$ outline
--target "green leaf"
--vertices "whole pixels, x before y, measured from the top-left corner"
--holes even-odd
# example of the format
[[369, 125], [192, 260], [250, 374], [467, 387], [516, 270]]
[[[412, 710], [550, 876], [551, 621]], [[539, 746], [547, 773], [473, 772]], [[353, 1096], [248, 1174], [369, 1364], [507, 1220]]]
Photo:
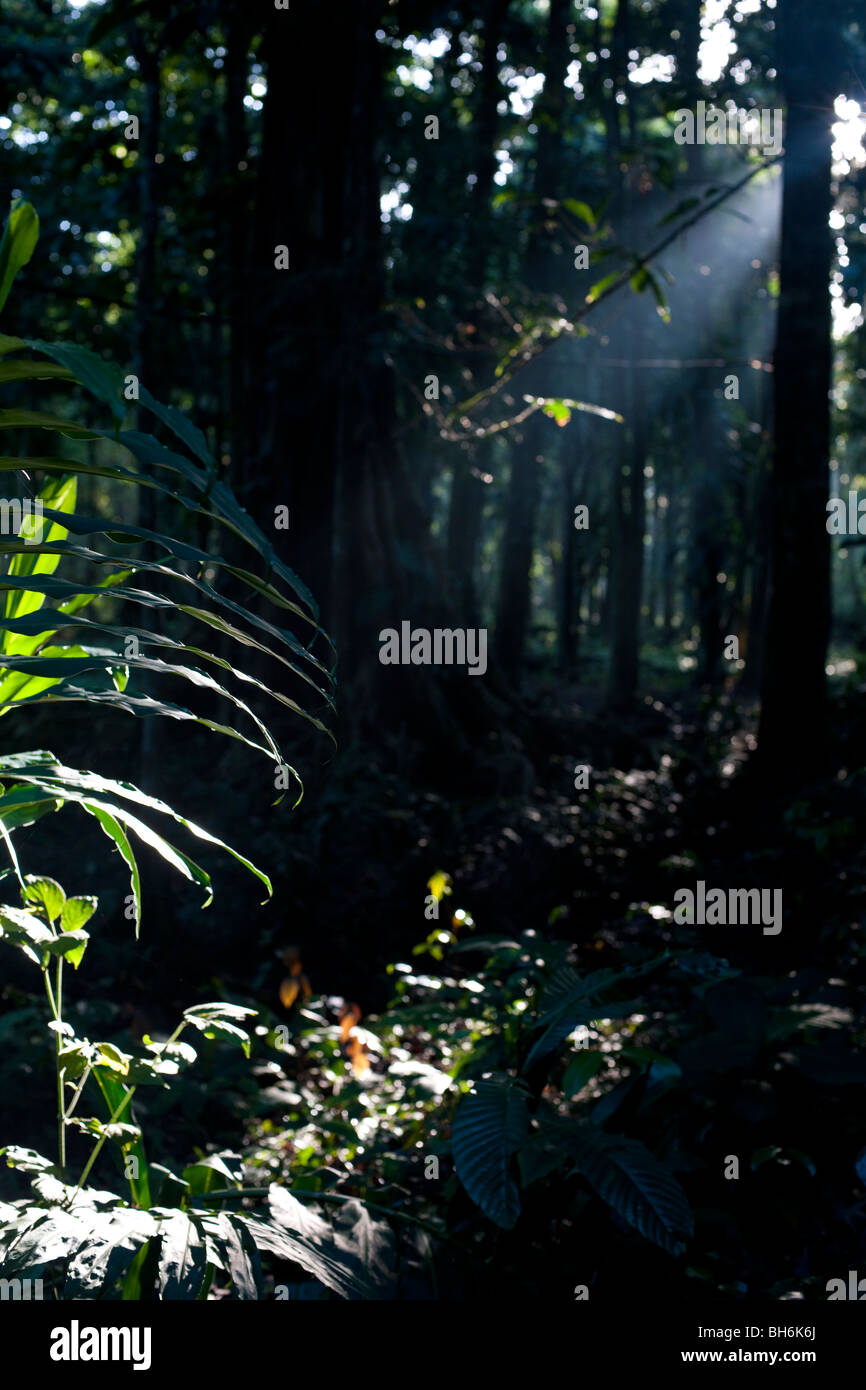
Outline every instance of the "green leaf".
[[157, 1275], [160, 1243], [156, 1237], [145, 1241], [135, 1254], [129, 1265], [122, 1287], [121, 1297], [122, 1301], [140, 1301], [153, 1298]]
[[750, 1167], [752, 1171], [756, 1171], [767, 1162], [774, 1159], [783, 1152], [780, 1146], [776, 1145], [769, 1145], [754, 1151], [750, 1160]]
[[641, 1143], [588, 1126], [581, 1126], [570, 1147], [576, 1161], [573, 1171], [584, 1176], [618, 1216], [639, 1231], [642, 1235], [673, 1255], [683, 1253], [686, 1239], [693, 1235], [693, 1221], [685, 1195], [677, 1182]]
[[190, 1007], [184, 1011], [184, 1017], [189, 1018], [193, 1016], [209, 1019], [216, 1019], [220, 1018], [241, 1021], [248, 1017], [253, 1017], [257, 1015], [257, 1010], [244, 1006], [235, 1005], [224, 1001], [214, 1001]]
[[98, 905], [98, 898], [91, 896], [75, 896], [66, 899], [61, 912], [61, 925], [64, 932], [79, 930], [92, 916]]
[[321, 1216], [310, 1209], [285, 1188], [272, 1183], [268, 1192], [270, 1222], [251, 1217], [243, 1219], [257, 1246], [283, 1259], [293, 1261], [331, 1290], [344, 1298], [375, 1299], [377, 1290], [369, 1273], [346, 1260], [330, 1226]]
[[132, 1057], [111, 1043], [101, 1042], [94, 1045], [94, 1060], [96, 1064], [120, 1076], [127, 1076]]
[[[117, 1077], [115, 1068], [105, 1065], [96, 1065], [93, 1073], [103, 1097], [107, 1112], [107, 1118], [110, 1123], [128, 1123], [130, 1119], [131, 1094], [127, 1086]], [[135, 1203], [141, 1208], [148, 1209], [151, 1205], [149, 1182], [149, 1168], [142, 1139], [138, 1137], [128, 1147], [127, 1158], [135, 1158], [138, 1176], [128, 1178]]]
[[34, 208], [29, 202], [19, 198], [13, 201], [0, 244], [0, 311], [5, 304], [16, 274], [30, 259], [37, 243], [39, 232], [39, 220]]
[[[11, 755], [0, 757], [0, 781], [7, 776], [31, 783], [50, 795], [83, 804], [86, 810], [97, 805], [141, 838], [186, 877], [198, 883], [206, 890], [210, 889], [210, 874], [119, 803], [118, 798], [158, 811], [181, 824], [197, 838], [223, 849], [256, 876], [267, 887], [269, 897], [272, 891], [269, 878], [250, 861], [230, 846], [181, 815], [165, 803], [142, 792], [131, 783], [113, 781], [94, 774], [64, 767], [46, 749]], [[208, 891], [205, 907], [212, 901], [212, 893]]]
[[571, 411], [575, 410], [588, 413], [620, 423], [624, 423], [624, 417], [617, 412], [608, 408], [569, 398], [561, 398], [553, 399], [524, 395], [523, 399], [541, 406], [545, 413], [549, 415], [562, 425], [568, 423]]
[[94, 1050], [92, 1046], [87, 1040], [75, 1039], [61, 1048], [59, 1055], [59, 1063], [65, 1074], [67, 1082], [79, 1078], [92, 1063], [94, 1055]]
[[656, 276], [647, 269], [647, 275], [648, 281], [657, 305], [657, 311], [664, 322], [669, 323], [671, 318], [670, 310], [659, 282]]
[[594, 284], [586, 295], [585, 302], [588, 304], [594, 303], [604, 292], [607, 288], [617, 281], [622, 278], [622, 271], [613, 271]]
[[142, 384], [139, 389], [139, 398], [142, 404], [158, 416], [208, 469], [215, 469], [215, 461], [207, 445], [204, 434], [183, 414], [173, 407], [163, 405], [155, 400], [149, 391]]
[[141, 1137], [141, 1131], [137, 1126], [123, 1123], [105, 1124], [96, 1117], [85, 1118], [77, 1117], [68, 1118], [67, 1123], [82, 1132], [111, 1140], [123, 1146], [136, 1139]]
[[63, 1295], [63, 1300], [94, 1299], [108, 1296], [114, 1291], [119, 1281], [125, 1278], [137, 1255], [157, 1229], [155, 1220], [148, 1212], [118, 1207], [103, 1217], [91, 1234], [81, 1245], [67, 1266]]
[[159, 1060], [169, 1060], [176, 1064], [181, 1064], [185, 1067], [193, 1064], [197, 1059], [197, 1052], [189, 1043], [177, 1040], [162, 1042], [155, 1042], [146, 1038], [145, 1045]]
[[600, 1016], [625, 1017], [636, 1008], [636, 1000], [600, 1000], [623, 983], [629, 984], [656, 969], [668, 959], [664, 952], [637, 967], [627, 967], [623, 971], [600, 970], [582, 978], [570, 965], [561, 966], [551, 977], [546, 986], [542, 1000], [542, 1012], [536, 1026], [543, 1030], [528, 1054], [523, 1069], [528, 1069], [541, 1057], [553, 1050], [580, 1024], [587, 1023]]
[[[122, 368], [77, 344], [0, 336], [0, 384], [45, 381], [54, 401], [58, 381], [78, 383], [111, 418], [109, 428], [92, 428], [65, 411], [40, 410], [38, 401], [0, 409], [0, 431], [44, 430], [52, 442], [35, 457], [0, 455], [0, 471], [23, 471], [47, 478], [40, 493], [46, 527], [34, 516], [21, 523], [19, 535], [0, 537], [0, 553], [10, 561], [0, 580], [0, 715], [33, 704], [82, 701], [93, 707], [193, 723], [239, 741], [279, 765], [288, 765], [262, 716], [233, 686], [243, 681], [246, 694], [277, 702], [332, 737], [325, 720], [333, 711], [333, 647], [327, 665], [309, 649], [323, 635], [314, 598], [219, 477], [203, 431], [174, 407], [158, 402], [140, 385], [140, 402], [174, 437], [174, 449], [137, 430], [119, 430], [125, 411]], [[210, 877], [203, 868], [123, 806], [131, 800], [177, 820], [195, 836], [232, 854], [270, 890], [268, 877], [230, 847], [136, 789], [86, 781], [73, 769], [40, 767], [35, 775], [22, 767], [17, 782], [32, 782], [33, 795], [16, 787], [0, 798], [0, 820], [5, 828], [29, 822], [71, 800], [86, 807], [119, 850], [130, 869], [137, 930], [140, 917], [140, 881], [129, 837], [138, 835], [177, 870], [203, 887], [210, 902]], [[105, 478], [113, 485], [94, 492], [112, 505], [124, 494], [120, 515], [136, 516], [136, 495], [141, 488], [152, 489], [175, 508], [177, 535], [159, 533], [115, 518], [80, 516], [75, 510], [78, 477]], [[34, 208], [19, 201], [13, 205], [0, 248], [0, 307], [17, 269], [30, 258], [39, 229]], [[202, 636], [194, 642], [128, 625], [129, 604], [181, 619], [175, 626]], [[312, 712], [268, 676], [244, 670], [250, 652], [267, 659], [273, 672], [312, 693]], [[195, 688], [192, 707], [150, 692], [159, 678]], [[180, 538], [195, 533], [224, 536], [231, 544], [232, 561]], [[58, 440], [99, 441], [98, 458], [64, 458]], [[201, 692], [218, 696], [224, 719], [206, 718], [195, 706]], [[64, 641], [71, 627], [98, 629], [103, 635], [98, 646]], [[76, 616], [99, 597], [98, 621]], [[84, 907], [64, 925], [77, 932], [86, 919]], [[284, 625], [289, 614], [302, 625], [297, 635]], [[225, 673], [218, 681], [206, 667]], [[14, 354], [31, 351], [32, 361]]]
[[55, 938], [51, 930], [32, 913], [6, 905], [0, 905], [0, 937], [21, 949], [28, 958], [41, 965], [47, 960], [47, 950], [50, 944]]
[[596, 226], [596, 218], [588, 204], [584, 201], [572, 198], [566, 198], [562, 200], [562, 205], [569, 211], [586, 223], [591, 227]]
[[[25, 519], [22, 525], [20, 538], [22, 543], [13, 555], [8, 570], [7, 579], [23, 579], [54, 573], [59, 562], [60, 553], [46, 548], [66, 540], [68, 529], [52, 520], [45, 527], [44, 516], [47, 509], [60, 514], [73, 513], [77, 494], [77, 481], [73, 476], [59, 479], [49, 479], [40, 491], [39, 498], [43, 505], [43, 518], [38, 518], [32, 511]], [[7, 587], [3, 609], [4, 619], [19, 619], [39, 609], [44, 601], [44, 594], [34, 586], [15, 585]], [[3, 634], [2, 651], [10, 656], [21, 651], [21, 638], [6, 630]], [[27, 545], [38, 536], [42, 543]]]
[[[93, 815], [105, 833], [116, 845], [120, 853], [130, 870], [130, 885], [132, 892], [136, 940], [139, 936], [141, 920], [141, 883], [138, 865], [128, 838], [118, 820], [103, 805], [90, 802], [82, 802], [83, 809]], [[4, 799], [0, 797], [0, 815], [1, 817]]]
[[76, 380], [109, 407], [118, 423], [122, 422], [126, 413], [127, 405], [123, 396], [124, 372], [115, 364], [106, 361], [88, 349], [74, 344], [62, 342], [47, 342], [37, 340], [26, 340], [25, 346], [49, 356], [61, 365], [72, 379]]
[[255, 1244], [246, 1221], [241, 1217], [221, 1212], [215, 1217], [219, 1230], [218, 1241], [223, 1253], [226, 1268], [239, 1299], [247, 1301], [260, 1298], [261, 1280], [261, 1271]]
[[66, 932], [62, 932], [51, 941], [47, 947], [48, 955], [59, 956], [69, 961], [77, 971], [83, 957], [90, 935], [84, 930], [73, 930]]
[[196, 1298], [204, 1280], [207, 1262], [205, 1240], [195, 1218], [180, 1212], [174, 1212], [165, 1219], [160, 1220], [158, 1228], [161, 1241], [157, 1282], [161, 1298], [167, 1301], [191, 1300]]
[[645, 264], [637, 269], [630, 279], [630, 286], [638, 292], [644, 292], [648, 286], [651, 289], [657, 305], [657, 310], [665, 322], [670, 322], [670, 312], [663, 292], [657, 279]]
[[[67, 419], [44, 412], [22, 409], [1, 409], [0, 414], [0, 429], [28, 429], [41, 428], [59, 433], [65, 437], [82, 440], [92, 440], [100, 437], [100, 432], [89, 429]], [[27, 461], [21, 460], [19, 467]]]
[[152, 1163], [149, 1170], [151, 1197], [154, 1204], [164, 1206], [179, 1206], [181, 1202], [189, 1193], [189, 1184], [161, 1164]]
[[49, 921], [54, 922], [62, 913], [66, 899], [65, 892], [59, 883], [52, 878], [29, 875], [25, 875], [25, 887], [22, 891], [22, 897], [25, 903], [40, 904], [44, 909]]
[[[47, 363], [25, 359], [14, 359], [0, 364], [0, 384], [12, 381], [50, 379], [73, 380], [72, 374], [65, 368], [55, 363]], [[30, 346], [22, 342], [21, 346]]]
[[63, 803], [62, 799], [30, 786], [12, 787], [0, 797], [0, 818], [7, 829], [11, 829], [32, 824], [44, 815], [61, 809]]
[[209, 1018], [203, 1018], [192, 1015], [187, 1017], [187, 1022], [209, 1038], [219, 1038], [238, 1043], [244, 1052], [245, 1056], [250, 1057], [250, 1039], [248, 1033], [234, 1024], [221, 1019]]
[[569, 1099], [575, 1099], [588, 1083], [598, 1072], [603, 1064], [603, 1056], [599, 1051], [587, 1049], [577, 1051], [568, 1064], [562, 1083], [562, 1094]]
[[571, 412], [565, 404], [563, 400], [548, 398], [544, 400], [542, 407], [543, 413], [554, 419], [561, 426], [567, 424], [571, 418]]
[[25, 1172], [57, 1174], [58, 1170], [51, 1160], [46, 1158], [34, 1150], [14, 1145], [0, 1146], [0, 1156], [5, 1156], [8, 1166]]
[[[207, 1194], [211, 1189], [229, 1186], [240, 1186], [242, 1181], [242, 1164], [236, 1155], [227, 1154], [223, 1155], [215, 1154], [206, 1157], [183, 1169], [183, 1179], [189, 1186], [190, 1193], [195, 1196]], [[227, 1159], [233, 1160], [231, 1168], [227, 1163]]]
[[498, 1225], [506, 1229], [514, 1227], [520, 1212], [519, 1192], [510, 1171], [512, 1156], [525, 1140], [529, 1128], [528, 1093], [524, 1084], [503, 1073], [475, 1082], [475, 1089], [460, 1101], [452, 1127], [452, 1144], [457, 1175], [471, 1198]]

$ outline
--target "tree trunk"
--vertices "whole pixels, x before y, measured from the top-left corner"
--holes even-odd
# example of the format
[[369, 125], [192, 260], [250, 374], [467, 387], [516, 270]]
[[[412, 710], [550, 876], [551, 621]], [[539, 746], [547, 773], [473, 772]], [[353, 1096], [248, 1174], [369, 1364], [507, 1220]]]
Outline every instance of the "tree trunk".
[[[607, 702], [612, 709], [626, 709], [632, 704], [638, 689], [641, 598], [642, 594], [646, 513], [644, 474], [647, 446], [646, 375], [640, 367], [631, 366], [628, 371], [627, 443], [618, 453], [619, 464], [614, 475], [612, 519], [611, 564], [614, 587], [613, 606], [613, 628]], [[643, 304], [631, 304], [629, 317], [633, 327], [629, 336], [634, 356], [641, 357], [643, 336], [637, 325]]]
[[[497, 53], [511, 0], [487, 0], [484, 17], [482, 65], [475, 130], [475, 182], [472, 193], [472, 211], [468, 219], [465, 251], [469, 282], [481, 295], [487, 276], [490, 240], [489, 232], [497, 164], [495, 154], [499, 121], [497, 107], [502, 94]], [[481, 536], [486, 487], [481, 475], [493, 471], [484, 465], [492, 457], [493, 446], [490, 441], [482, 441], [477, 445], [455, 451], [447, 531], [447, 565], [459, 614], [468, 626], [477, 625], [479, 609], [475, 578], [478, 548]]]
[[[267, 533], [273, 534], [275, 505], [289, 507], [289, 532], [279, 547], [317, 601], [325, 627], [331, 625], [334, 510], [339, 441], [339, 406], [349, 327], [361, 331], [355, 305], [366, 289], [352, 284], [358, 261], [347, 248], [347, 238], [365, 236], [352, 202], [352, 163], [346, 154], [366, 135], [366, 108], [358, 89], [370, 77], [360, 53], [360, 18], [356, 9], [338, 44], [331, 49], [333, 14], [323, 0], [313, 0], [288, 12], [270, 10], [261, 47], [268, 84], [262, 123], [262, 145], [255, 189], [255, 212], [249, 286], [253, 320], [249, 335], [250, 380], [256, 385], [253, 448], [243, 473], [234, 483], [248, 509]], [[325, 84], [309, 55], [330, 49], [329, 81]], [[276, 269], [276, 247], [288, 247], [289, 269]]]
[[776, 789], [820, 773], [827, 756], [826, 654], [830, 623], [830, 543], [826, 527], [832, 362], [829, 281], [833, 256], [828, 219], [831, 208], [831, 131], [834, 85], [821, 75], [822, 32], [827, 20], [826, 8], [818, 10], [807, 0], [787, 0], [780, 17], [780, 72], [787, 102], [780, 261], [780, 290], [774, 363], [775, 444], [771, 488], [772, 512], [771, 586], [762, 692], [758, 763], [767, 782]]
[[[554, 439], [552, 422], [536, 414], [527, 421], [522, 442], [513, 444], [502, 553], [502, 564], [497, 608], [495, 646], [497, 659], [507, 673], [513, 676], [519, 671], [526, 638], [531, 602], [530, 577], [544, 463], [544, 451]], [[568, 26], [571, 8], [569, 0], [550, 0], [548, 35], [545, 65], [545, 83], [538, 111], [538, 145], [534, 193], [539, 197], [557, 198], [561, 176], [565, 82], [570, 59]], [[547, 244], [531, 236], [527, 252], [527, 283], [540, 293], [550, 291], [554, 276]], [[540, 371], [527, 371], [524, 389], [531, 394], [544, 395], [544, 382]]]

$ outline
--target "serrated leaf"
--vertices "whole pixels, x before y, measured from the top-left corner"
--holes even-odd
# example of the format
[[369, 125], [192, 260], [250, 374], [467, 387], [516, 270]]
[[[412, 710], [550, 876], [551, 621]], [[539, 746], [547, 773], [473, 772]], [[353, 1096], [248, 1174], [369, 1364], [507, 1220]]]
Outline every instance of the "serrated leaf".
[[284, 1188], [272, 1183], [268, 1196], [271, 1220], [267, 1222], [256, 1218], [246, 1218], [246, 1224], [259, 1248], [298, 1264], [322, 1283], [343, 1298], [374, 1299], [378, 1290], [365, 1272], [349, 1266], [335, 1240], [330, 1226], [321, 1216], [313, 1212]]
[[240, 1215], [221, 1212], [217, 1218], [220, 1230], [220, 1240], [225, 1262], [225, 1268], [229, 1274], [239, 1299], [246, 1301], [256, 1300], [260, 1297], [261, 1281], [261, 1269], [255, 1242], [246, 1219]]
[[92, 1299], [109, 1294], [125, 1275], [135, 1256], [145, 1242], [153, 1236], [156, 1230], [156, 1223], [148, 1212], [118, 1207], [79, 1248], [67, 1267], [63, 1295], [64, 1300]]
[[477, 1081], [473, 1090], [460, 1101], [452, 1127], [452, 1146], [457, 1174], [469, 1195], [494, 1222], [505, 1229], [514, 1227], [520, 1212], [519, 1192], [510, 1171], [512, 1156], [525, 1140], [529, 1128], [528, 1093], [523, 1083], [499, 1072], [490, 1078]]
[[685, 1247], [685, 1240], [693, 1235], [693, 1220], [685, 1195], [678, 1183], [640, 1142], [587, 1126], [581, 1127], [571, 1144], [571, 1152], [576, 1161], [573, 1171], [584, 1176], [620, 1218], [672, 1255], [679, 1255]]

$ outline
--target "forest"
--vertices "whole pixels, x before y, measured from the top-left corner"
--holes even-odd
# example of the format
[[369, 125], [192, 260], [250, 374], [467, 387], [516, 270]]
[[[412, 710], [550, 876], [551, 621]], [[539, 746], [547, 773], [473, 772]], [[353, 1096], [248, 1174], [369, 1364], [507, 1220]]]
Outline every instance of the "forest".
[[[0, 15], [0, 717], [0, 1299], [112, 1305], [202, 1302], [510, 1302], [616, 1310], [640, 1287], [684, 1310], [814, 1322], [816, 1304], [866, 1298], [866, 863], [862, 830], [866, 808], [866, 15], [848, 0], [482, 0], [7, 0]], [[61, 1337], [53, 1360], [88, 1359]]]

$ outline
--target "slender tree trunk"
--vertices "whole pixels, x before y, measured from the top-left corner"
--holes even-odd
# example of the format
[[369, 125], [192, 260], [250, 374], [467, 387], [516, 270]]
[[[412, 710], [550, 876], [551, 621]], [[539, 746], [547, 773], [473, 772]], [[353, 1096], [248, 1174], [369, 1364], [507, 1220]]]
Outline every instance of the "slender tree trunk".
[[766, 445], [771, 436], [771, 411], [772, 395], [765, 378], [760, 374], [759, 384], [760, 402], [758, 414], [762, 424], [760, 449], [757, 464], [759, 475], [756, 481], [753, 530], [754, 538], [754, 556], [749, 604], [748, 648], [741, 689], [746, 694], [757, 695], [761, 688], [764, 668], [771, 548], [771, 477]]
[[[497, 53], [510, 0], [487, 0], [484, 15], [482, 66], [476, 126], [475, 184], [473, 188], [471, 214], [467, 221], [467, 239], [465, 247], [469, 283], [480, 294], [487, 277], [490, 246], [492, 200], [495, 190], [494, 176], [497, 168], [495, 154], [499, 121], [497, 107], [501, 94]], [[447, 564], [459, 613], [468, 626], [477, 625], [479, 608], [475, 574], [487, 488], [481, 474], [493, 472], [486, 464], [492, 457], [493, 447], [490, 441], [481, 441], [476, 447], [455, 451], [447, 531]]]
[[[614, 620], [608, 690], [608, 702], [612, 709], [625, 709], [631, 705], [638, 689], [641, 603], [643, 579], [646, 514], [644, 475], [648, 431], [645, 372], [638, 366], [628, 369], [628, 437], [625, 449], [619, 451], [619, 466], [614, 476], [613, 507], [612, 565], [614, 584], [613, 616]], [[629, 309], [633, 327], [630, 337], [633, 353], [639, 358], [642, 354], [643, 335], [638, 326], [642, 305], [632, 304]]]
[[718, 579], [723, 561], [722, 527], [723, 521], [720, 461], [716, 444], [716, 423], [711, 385], [705, 370], [701, 370], [694, 397], [694, 436], [699, 457], [698, 475], [694, 485], [691, 537], [691, 563], [694, 609], [699, 633], [697, 675], [700, 684], [715, 688], [720, 684], [723, 647], [721, 585]]
[[672, 641], [675, 606], [677, 560], [678, 554], [678, 532], [680, 508], [675, 485], [672, 479], [667, 490], [667, 506], [664, 512], [662, 544], [663, 560], [661, 628], [662, 642], [667, 645]]
[[581, 495], [585, 470], [583, 462], [584, 432], [579, 423], [572, 425], [573, 437], [561, 451], [561, 566], [557, 595], [557, 662], [560, 672], [568, 678], [574, 674], [577, 657], [578, 631], [580, 620], [580, 579], [585, 556], [578, 553], [581, 542], [585, 543], [588, 535], [586, 531], [576, 532], [574, 524], [574, 507], [586, 501]]
[[230, 457], [236, 479], [245, 475], [247, 438], [246, 386], [247, 340], [246, 306], [248, 297], [248, 265], [247, 228], [249, 220], [249, 203], [245, 194], [246, 180], [240, 166], [246, 159], [247, 139], [244, 101], [247, 91], [247, 51], [250, 39], [249, 12], [235, 1], [228, 15], [224, 110], [226, 134], [223, 162], [223, 184], [226, 213], [225, 249], [227, 254], [223, 277], [223, 299], [228, 322], [229, 381], [228, 400], [228, 436]]
[[[526, 421], [523, 442], [512, 449], [496, 621], [495, 651], [504, 670], [513, 676], [519, 670], [525, 643], [531, 603], [530, 576], [545, 454], [554, 439], [552, 423], [539, 414]], [[569, 0], [550, 0], [548, 35], [545, 65], [545, 85], [539, 105], [535, 193], [540, 197], [558, 197], [561, 178], [563, 128], [564, 84], [570, 59], [568, 25], [571, 8]], [[527, 252], [528, 281], [538, 292], [550, 291], [552, 280], [548, 248], [532, 237]], [[528, 372], [525, 388], [529, 394], [544, 394], [544, 380], [538, 373]]]

